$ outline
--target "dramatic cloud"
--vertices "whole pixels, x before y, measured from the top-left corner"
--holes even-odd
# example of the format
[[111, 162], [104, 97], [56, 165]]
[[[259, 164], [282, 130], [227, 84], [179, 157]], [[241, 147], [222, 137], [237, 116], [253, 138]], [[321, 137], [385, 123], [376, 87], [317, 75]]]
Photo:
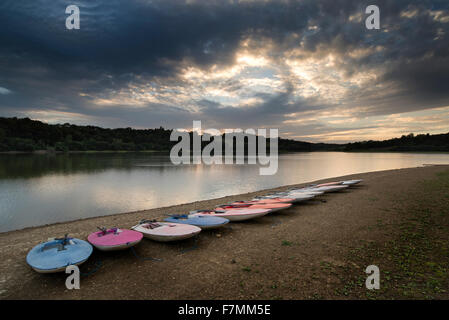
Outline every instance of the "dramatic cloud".
[[[352, 141], [362, 139], [380, 139], [415, 132], [446, 132], [449, 125], [449, 4], [446, 0], [422, 1], [404, 0], [376, 1], [344, 0], [324, 1], [314, 0], [292, 1], [239, 0], [230, 1], [182, 0], [79, 1], [59, 1], [39, 0], [23, 3], [5, 0], [0, 5], [0, 116], [25, 116], [50, 122], [68, 122], [109, 126], [190, 128], [193, 120], [202, 120], [206, 127], [222, 128], [277, 127], [283, 136], [310, 141]], [[71, 4], [79, 5], [81, 15], [81, 30], [65, 29], [65, 7]], [[372, 3], [380, 7], [381, 30], [367, 30], [365, 26], [365, 8]]]

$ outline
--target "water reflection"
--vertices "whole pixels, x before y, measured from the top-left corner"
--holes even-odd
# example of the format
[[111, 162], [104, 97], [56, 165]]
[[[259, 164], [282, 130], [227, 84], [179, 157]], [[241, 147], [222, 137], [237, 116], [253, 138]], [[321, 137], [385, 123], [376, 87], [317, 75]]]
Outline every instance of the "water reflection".
[[31, 226], [83, 218], [171, 205], [231, 195], [284, 185], [304, 182], [354, 173], [417, 166], [428, 163], [449, 164], [449, 154], [399, 153], [318, 153], [307, 153], [284, 154], [279, 156], [279, 170], [275, 176], [260, 176], [258, 165], [172, 165], [167, 154], [124, 153], [112, 154], [95, 153], [91, 154], [26, 155], [0, 155], [0, 232]]

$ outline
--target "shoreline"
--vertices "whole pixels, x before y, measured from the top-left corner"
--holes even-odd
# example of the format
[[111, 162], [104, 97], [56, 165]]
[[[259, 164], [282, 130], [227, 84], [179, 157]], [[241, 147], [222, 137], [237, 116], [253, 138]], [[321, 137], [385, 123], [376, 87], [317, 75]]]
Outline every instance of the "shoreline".
[[[145, 212], [167, 210], [172, 211], [173, 208], [196, 205], [195, 204], [212, 202], [214, 203], [219, 202], [214, 206], [221, 204], [238, 200], [249, 200], [257, 196], [265, 195], [265, 194], [273, 192], [284, 191], [290, 188], [297, 187], [303, 187], [308, 185], [328, 182], [332, 180], [345, 180], [355, 179], [361, 175], [387, 171], [403, 170], [415, 168], [421, 168], [419, 167], [408, 167], [410, 168], [393, 169], [387, 170], [373, 171], [357, 174], [353, 174], [322, 179], [296, 184], [285, 185], [277, 187], [230, 195], [218, 198], [206, 199], [160, 207], [115, 213], [92, 217], [81, 218], [72, 220], [56, 222], [34, 226], [25, 227], [23, 228], [0, 232], [0, 237], [9, 233], [32, 231], [37, 229], [53, 227], [54, 226], [81, 222], [90, 220], [112, 218], [119, 216], [134, 214], [139, 214]], [[423, 166], [447, 166], [440, 164], [423, 164]], [[160, 216], [158, 218], [162, 218], [165, 216]], [[224, 202], [220, 202], [222, 198]], [[199, 208], [202, 209], [209, 209], [207, 208]]]
[[[311, 181], [299, 184], [284, 185], [278, 187], [258, 190], [245, 193], [234, 194], [222, 197], [183, 203], [160, 207], [131, 211], [114, 213], [110, 214], [92, 217], [81, 218], [73, 220], [57, 222], [34, 226], [25, 227], [23, 228], [0, 232], [0, 237], [10, 233], [32, 231], [38, 229], [47, 228], [59, 225], [68, 224], [98, 219], [112, 218], [125, 215], [136, 214], [157, 210], [157, 211], [166, 210], [172, 211], [173, 208], [196, 205], [200, 203], [218, 202], [215, 206], [222, 204], [227, 201], [231, 202], [237, 200], [249, 200], [257, 196], [258, 196], [277, 191], [284, 191], [293, 187], [303, 187], [312, 184], [324, 183], [332, 179], [348, 179], [357, 177], [361, 174], [350, 174], [352, 175], [341, 176]], [[381, 171], [368, 172], [368, 173], [381, 172]], [[436, 166], [431, 164], [428, 166]], [[204, 210], [208, 208], [200, 208]], [[395, 170], [402, 170], [400, 169], [392, 169]], [[157, 218], [164, 218], [161, 216]], [[225, 202], [221, 202], [222, 199]]]
[[[34, 150], [36, 151], [0, 151], [0, 155], [51, 155], [74, 154], [96, 154], [94, 153], [107, 154], [116, 153], [121, 154], [132, 153], [165, 154], [169, 155], [171, 150], [90, 150], [80, 151], [82, 150], [62, 151]], [[449, 152], [448, 150], [381, 150], [377, 149], [355, 150], [305, 150], [301, 151], [289, 150], [278, 150], [279, 154], [300, 153], [329, 152], [354, 153], [395, 153], [428, 154], [448, 154]]]
[[[268, 189], [225, 197], [145, 210], [75, 220], [0, 233], [0, 251], [3, 258], [0, 262], [0, 299], [216, 299], [267, 299], [276, 298], [276, 294], [285, 299], [295, 299], [312, 298], [315, 290], [323, 298], [332, 299], [333, 279], [329, 280], [329, 274], [316, 272], [322, 269], [322, 262], [345, 266], [349, 265], [346, 256], [350, 248], [362, 241], [375, 241], [387, 236], [371, 230], [379, 220], [388, 220], [391, 224], [401, 221], [400, 217], [388, 213], [396, 202], [419, 188], [419, 181], [432, 178], [441, 172], [449, 170], [449, 165], [433, 165], [418, 167], [361, 173]], [[347, 191], [322, 196], [307, 203], [297, 205], [287, 210], [247, 222], [231, 223], [221, 229], [201, 232], [197, 243], [192, 240], [166, 244], [145, 240], [135, 248], [140, 256], [163, 258], [162, 262], [148, 262], [138, 260], [128, 251], [104, 253], [95, 250], [91, 258], [81, 267], [81, 271], [90, 271], [98, 261], [103, 262], [103, 267], [93, 275], [82, 279], [82, 290], [67, 290], [64, 285], [65, 274], [43, 275], [35, 273], [25, 262], [26, 254], [34, 245], [51, 237], [60, 236], [70, 230], [70, 236], [84, 239], [99, 226], [129, 228], [142, 218], [163, 218], [165, 214], [181, 213], [197, 209], [208, 209], [220, 204], [236, 200], [244, 200], [273, 191], [284, 190], [291, 187], [352, 178], [361, 178], [365, 181], [359, 186]], [[323, 277], [319, 283], [315, 283], [314, 277]], [[105, 286], [109, 289], [107, 295], [102, 291]], [[145, 289], [138, 285], [145, 281]], [[297, 283], [293, 288], [288, 283]]]
[[0, 155], [49, 155], [72, 154], [87, 154], [102, 153], [106, 154], [111, 153], [162, 153], [169, 154], [170, 151], [148, 150], [137, 150], [133, 151], [125, 150], [87, 150], [83, 151], [79, 150], [80, 151], [74, 150], [70, 151], [60, 151], [38, 150], [32, 151], [0, 151]]

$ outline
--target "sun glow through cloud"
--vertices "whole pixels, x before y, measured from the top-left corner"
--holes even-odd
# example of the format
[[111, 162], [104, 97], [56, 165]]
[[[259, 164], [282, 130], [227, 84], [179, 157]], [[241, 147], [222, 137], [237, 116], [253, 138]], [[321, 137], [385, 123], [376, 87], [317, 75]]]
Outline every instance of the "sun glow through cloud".
[[[26, 19], [11, 20], [9, 28], [0, 28], [0, 34], [4, 40], [0, 52], [3, 62], [0, 66], [0, 110], [3, 115], [25, 115], [48, 122], [94, 123], [112, 126], [189, 128], [193, 118], [221, 130], [227, 127], [277, 127], [282, 135], [302, 140], [343, 142], [364, 139], [384, 139], [408, 133], [435, 133], [448, 131], [449, 79], [449, 3], [441, 3], [430, 7], [424, 2], [404, 1], [382, 11], [382, 28], [378, 31], [366, 30], [364, 3], [350, 0], [342, 9], [325, 1], [199, 1], [130, 1], [126, 4], [128, 11], [118, 2], [108, 2], [108, 10], [100, 15], [97, 8], [81, 1], [84, 12], [83, 31], [70, 36], [57, 31], [54, 11], [41, 11], [37, 5], [12, 4], [4, 8], [6, 13], [38, 19], [46, 18], [46, 28], [35, 29]], [[6, 30], [20, 30], [12, 37]]]

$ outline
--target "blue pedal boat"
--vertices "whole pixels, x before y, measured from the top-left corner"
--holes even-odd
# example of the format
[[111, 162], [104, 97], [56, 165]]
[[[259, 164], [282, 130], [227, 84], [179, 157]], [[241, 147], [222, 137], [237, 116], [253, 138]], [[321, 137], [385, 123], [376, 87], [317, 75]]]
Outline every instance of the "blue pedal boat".
[[85, 262], [90, 256], [94, 248], [86, 241], [75, 238], [68, 238], [67, 235], [63, 238], [58, 238], [36, 245], [28, 254], [26, 258], [27, 263], [36, 271], [40, 273], [52, 273], [65, 271], [66, 267], [70, 265], [79, 265]]
[[219, 217], [197, 216], [191, 216], [187, 215], [173, 215], [168, 218], [164, 219], [167, 222], [187, 224], [197, 226], [204, 230], [205, 229], [213, 229], [221, 227], [229, 223], [229, 220], [225, 218]]

